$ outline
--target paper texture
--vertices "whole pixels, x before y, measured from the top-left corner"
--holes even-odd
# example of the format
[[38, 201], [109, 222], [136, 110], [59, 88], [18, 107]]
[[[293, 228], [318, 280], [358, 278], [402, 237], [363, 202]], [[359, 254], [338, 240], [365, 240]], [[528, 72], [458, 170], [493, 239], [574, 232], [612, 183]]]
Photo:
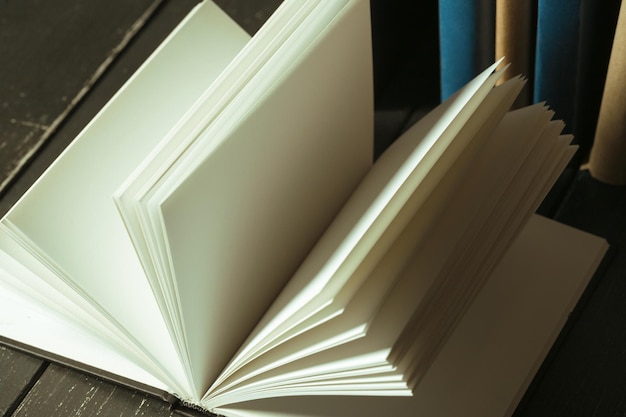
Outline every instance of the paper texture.
[[154, 366], [163, 368], [177, 380], [185, 381], [178, 356], [144, 273], [111, 196], [124, 180], [248, 41], [249, 36], [211, 2], [206, 2], [192, 12], [115, 96], [15, 206], [3, 220], [3, 224], [28, 238], [26, 244], [59, 273], [60, 277], [84, 294], [85, 298], [97, 301], [101, 308], [125, 329], [129, 337], [135, 338], [153, 358]]
[[270, 399], [238, 404], [216, 410], [230, 417], [372, 417], [386, 415], [402, 417], [497, 417], [510, 416], [562, 327], [607, 249], [604, 240], [544, 218], [534, 216], [498, 267], [414, 393], [412, 398], [319, 396]]

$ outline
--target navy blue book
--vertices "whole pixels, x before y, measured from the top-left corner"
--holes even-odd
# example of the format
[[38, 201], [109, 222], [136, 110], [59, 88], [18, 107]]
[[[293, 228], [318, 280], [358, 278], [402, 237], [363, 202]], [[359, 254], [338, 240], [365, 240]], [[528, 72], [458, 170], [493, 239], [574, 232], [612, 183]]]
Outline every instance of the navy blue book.
[[538, 5], [536, 52], [535, 59], [535, 78], [533, 98], [535, 102], [547, 101], [556, 112], [556, 117], [565, 121], [566, 125], [565, 130], [571, 132], [574, 119], [575, 97], [577, 78], [577, 71], [579, 36], [580, 0], [539, 0]]
[[495, 40], [495, 2], [488, 0], [439, 0], [440, 61], [441, 65], [441, 97], [442, 101], [453, 94], [494, 61]]

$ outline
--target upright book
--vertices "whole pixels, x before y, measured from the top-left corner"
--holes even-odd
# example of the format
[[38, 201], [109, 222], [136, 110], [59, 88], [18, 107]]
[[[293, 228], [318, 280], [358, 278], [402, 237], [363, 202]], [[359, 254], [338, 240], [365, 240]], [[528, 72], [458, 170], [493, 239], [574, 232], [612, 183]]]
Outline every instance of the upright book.
[[451, 96], [479, 73], [494, 61], [495, 43], [495, 27], [496, 17], [495, 12], [496, 2], [487, 0], [439, 0], [439, 39], [441, 99], [445, 100]]
[[580, 18], [581, 1], [555, 1], [539, 0], [537, 6], [537, 28], [535, 54], [533, 97], [534, 102], [548, 101], [555, 109], [557, 116], [563, 119], [567, 125], [566, 129], [571, 133], [574, 122], [574, 114], [577, 80], [577, 68], [579, 50]]
[[[531, 54], [534, 50], [533, 43], [534, 38], [532, 34], [535, 26], [532, 22], [532, 2], [528, 0], [497, 0], [495, 4], [496, 9], [495, 30], [495, 57], [506, 57], [511, 62], [499, 83], [519, 74], [526, 74], [533, 75], [530, 69], [531, 59]], [[531, 104], [530, 88], [528, 84], [520, 93], [512, 108], [517, 108]]]
[[228, 416], [372, 416], [393, 411], [394, 415], [501, 415], [511, 412], [606, 250], [605, 241], [532, 214], [573, 153], [569, 137], [559, 135], [563, 125], [542, 104], [506, 112], [524, 84], [519, 77], [494, 87], [500, 75], [493, 65], [408, 130], [372, 165], [372, 87], [369, 6], [366, 0], [286, 0], [252, 40], [210, 1], [197, 7], [0, 222], [0, 330], [5, 342], [52, 354], [90, 370], [151, 391], [168, 393], [193, 406]]

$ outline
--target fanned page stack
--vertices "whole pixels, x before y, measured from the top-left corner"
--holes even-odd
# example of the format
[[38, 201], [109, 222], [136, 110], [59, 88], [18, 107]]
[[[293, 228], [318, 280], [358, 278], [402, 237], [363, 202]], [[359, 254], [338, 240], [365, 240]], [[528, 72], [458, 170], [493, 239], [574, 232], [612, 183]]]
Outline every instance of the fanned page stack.
[[377, 416], [454, 415], [498, 416], [510, 414], [607, 249], [605, 241], [532, 214], [573, 153], [569, 137], [559, 135], [563, 126], [543, 104], [506, 112], [525, 82], [517, 77], [494, 88], [500, 74], [493, 65], [407, 131], [372, 165], [373, 112], [369, 4], [364, 0], [287, 0], [252, 39], [208, 0], [193, 11], [2, 220], [0, 226], [0, 333], [6, 341], [153, 392], [168, 392], [191, 406], [228, 416]]

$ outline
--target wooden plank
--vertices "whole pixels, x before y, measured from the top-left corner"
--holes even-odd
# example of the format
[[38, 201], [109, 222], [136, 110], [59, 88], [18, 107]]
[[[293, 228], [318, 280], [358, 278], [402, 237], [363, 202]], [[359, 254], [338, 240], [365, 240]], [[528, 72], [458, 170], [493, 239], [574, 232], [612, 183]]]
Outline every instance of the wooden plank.
[[52, 2], [43, 0], [0, 1], [0, 111], [0, 194], [77, 105], [113, 60], [119, 54], [156, 9], [162, 0], [102, 0], [86, 2], [78, 2], [71, 0], [59, 0]]
[[[17, 200], [85, 126], [175, 27], [200, 0], [169, 0], [162, 3], [152, 16], [150, 20], [108, 67], [95, 84], [91, 86], [89, 92], [55, 131], [42, 149], [30, 161], [27, 169], [21, 171], [11, 184], [0, 192], [0, 215], [4, 215]], [[29, 149], [26, 145], [20, 146], [19, 141], [29, 133], [29, 127], [21, 124], [13, 124], [11, 128], [15, 137], [7, 140], [10, 144], [3, 147], [0, 143], [0, 166], [20, 159], [20, 151]], [[66, 61], [59, 56], [58, 64], [64, 67], [77, 65], [75, 53], [68, 50]], [[3, 128], [4, 114], [0, 108], [0, 142], [6, 137], [8, 128]], [[107, 0], [95, 0], [91, 2], [95, 10], [106, 8]], [[123, 9], [119, 4], [134, 3], [123, 0], [116, 0], [110, 3], [120, 14]], [[96, 61], [86, 56], [101, 55], [96, 49], [83, 51], [86, 61]], [[2, 100], [2, 93], [5, 83], [2, 79], [2, 69], [0, 69], [0, 104]], [[60, 77], [59, 82], [65, 84], [73, 82], [64, 79], [72, 74], [68, 74]], [[49, 18], [52, 22], [58, 13], [51, 13]], [[57, 25], [62, 26], [64, 21], [59, 17]], [[27, 3], [35, 0], [26, 0], [23, 7], [28, 8]], [[45, 110], [46, 105], [42, 102], [38, 106]], [[62, 45], [58, 45], [59, 52], [61, 56]], [[0, 15], [4, 7], [0, 4]], [[0, 168], [0, 178], [2, 178], [2, 168]], [[12, 2], [20, 5], [24, 2]], [[0, 54], [4, 46], [0, 45]], [[64, 47], [71, 49], [69, 44]], [[5, 29], [0, 28], [0, 33]]]
[[47, 363], [37, 358], [0, 345], [0, 416], [9, 415], [21, 400], [39, 375], [40, 371]]
[[150, 397], [132, 390], [120, 387], [92, 376], [86, 375], [54, 364], [49, 366], [13, 414], [16, 417], [53, 417], [86, 416], [114, 417], [147, 415], [157, 417], [171, 417], [175, 415], [167, 403], [158, 398]]

